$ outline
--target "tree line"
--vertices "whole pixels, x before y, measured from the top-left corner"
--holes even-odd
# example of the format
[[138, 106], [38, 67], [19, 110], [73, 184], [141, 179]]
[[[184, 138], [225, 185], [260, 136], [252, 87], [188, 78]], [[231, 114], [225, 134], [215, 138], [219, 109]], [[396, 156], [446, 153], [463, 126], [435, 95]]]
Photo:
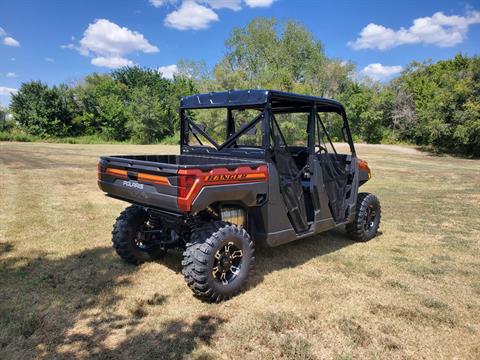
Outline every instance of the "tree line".
[[204, 62], [182, 61], [178, 64], [178, 73], [171, 79], [165, 79], [157, 70], [137, 67], [120, 68], [108, 74], [92, 74], [73, 84], [62, 84], [50, 87], [39, 81], [24, 82], [17, 93], [12, 96], [10, 107], [16, 126], [26, 133], [42, 137], [58, 137], [94, 135], [106, 140], [131, 141], [137, 143], [152, 143], [178, 140], [178, 106], [180, 97], [198, 92], [220, 91], [230, 89], [264, 88], [315, 95], [337, 99], [345, 105], [352, 129], [357, 139], [372, 143], [387, 142], [406, 142], [464, 155], [480, 156], [480, 57], [459, 54], [452, 59], [435, 62], [411, 62], [400, 75], [386, 84], [359, 78], [354, 64], [326, 56], [322, 43], [300, 24], [293, 21], [280, 22], [273, 18], [256, 18], [243, 28], [235, 28], [227, 40], [225, 56], [210, 70]]

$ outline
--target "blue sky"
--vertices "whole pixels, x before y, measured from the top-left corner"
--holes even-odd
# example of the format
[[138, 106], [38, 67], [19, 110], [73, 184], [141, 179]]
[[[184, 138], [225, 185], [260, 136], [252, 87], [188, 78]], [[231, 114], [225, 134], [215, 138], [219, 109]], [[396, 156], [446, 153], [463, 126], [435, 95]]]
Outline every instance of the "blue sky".
[[358, 72], [383, 81], [390, 79], [412, 60], [439, 59], [449, 58], [460, 52], [471, 55], [480, 53], [480, 0], [461, 1], [425, 0], [383, 1], [273, 0], [136, 0], [132, 1], [108, 0], [46, 0], [42, 1], [2, 0], [0, 4], [0, 103], [5, 105], [9, 103], [10, 94], [20, 87], [21, 83], [30, 80], [41, 80], [51, 85], [80, 78], [94, 71], [105, 72], [122, 65], [133, 64], [162, 69], [165, 76], [171, 76], [179, 59], [204, 60], [211, 67], [225, 54], [224, 42], [234, 27], [244, 26], [256, 16], [274, 16], [279, 19], [292, 19], [301, 23], [323, 42], [327, 55], [354, 62]]

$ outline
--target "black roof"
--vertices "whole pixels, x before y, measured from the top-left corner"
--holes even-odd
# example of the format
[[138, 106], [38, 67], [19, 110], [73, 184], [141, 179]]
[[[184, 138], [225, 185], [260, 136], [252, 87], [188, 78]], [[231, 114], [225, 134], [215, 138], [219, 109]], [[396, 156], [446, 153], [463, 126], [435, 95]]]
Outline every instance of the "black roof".
[[259, 108], [266, 104], [270, 98], [273, 111], [280, 111], [290, 109], [294, 107], [299, 111], [303, 106], [306, 110], [314, 101], [318, 107], [326, 111], [332, 111], [343, 112], [344, 108], [342, 104], [337, 101], [320, 97], [285, 92], [274, 90], [261, 90], [253, 89], [249, 90], [233, 90], [222, 92], [214, 92], [203, 94], [197, 94], [181, 98], [181, 109], [210, 108], [218, 108], [222, 107], [239, 108], [246, 107]]

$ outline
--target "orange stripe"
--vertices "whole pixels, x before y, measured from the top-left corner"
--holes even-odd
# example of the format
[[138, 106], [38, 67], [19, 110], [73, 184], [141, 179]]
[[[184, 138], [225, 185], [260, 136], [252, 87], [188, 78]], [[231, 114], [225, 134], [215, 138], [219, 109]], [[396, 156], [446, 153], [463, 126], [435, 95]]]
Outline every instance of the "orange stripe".
[[105, 174], [113, 176], [126, 177], [128, 177], [128, 174], [126, 170], [117, 169], [113, 168], [106, 168], [105, 170]]
[[247, 180], [265, 180], [267, 176], [265, 173], [260, 173], [256, 174], [247, 174]]
[[168, 181], [167, 177], [154, 175], [150, 174], [143, 173], [139, 173], [138, 176], [138, 181], [144, 182], [142, 181], [160, 184], [165, 185], [170, 185], [169, 181]]

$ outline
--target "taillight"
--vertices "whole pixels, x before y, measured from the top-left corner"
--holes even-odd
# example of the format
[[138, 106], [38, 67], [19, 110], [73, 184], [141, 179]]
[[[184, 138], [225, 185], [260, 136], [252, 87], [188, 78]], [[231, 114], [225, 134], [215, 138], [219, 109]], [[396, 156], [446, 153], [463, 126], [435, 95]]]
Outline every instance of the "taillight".
[[170, 184], [167, 177], [144, 173], [138, 173], [137, 178], [138, 182], [144, 182], [157, 184], [166, 185], [170, 185]]
[[195, 182], [196, 178], [194, 175], [179, 175], [177, 180], [178, 188], [178, 196], [184, 198], [188, 195]]
[[128, 179], [128, 174], [127, 170], [118, 169], [114, 168], [108, 168], [108, 166], [105, 170], [105, 174], [108, 175], [121, 178]]
[[197, 179], [196, 175], [190, 175], [185, 171], [179, 170], [177, 180], [177, 185], [178, 205], [180, 210], [185, 211], [190, 211], [191, 203], [194, 199], [189, 195]]

